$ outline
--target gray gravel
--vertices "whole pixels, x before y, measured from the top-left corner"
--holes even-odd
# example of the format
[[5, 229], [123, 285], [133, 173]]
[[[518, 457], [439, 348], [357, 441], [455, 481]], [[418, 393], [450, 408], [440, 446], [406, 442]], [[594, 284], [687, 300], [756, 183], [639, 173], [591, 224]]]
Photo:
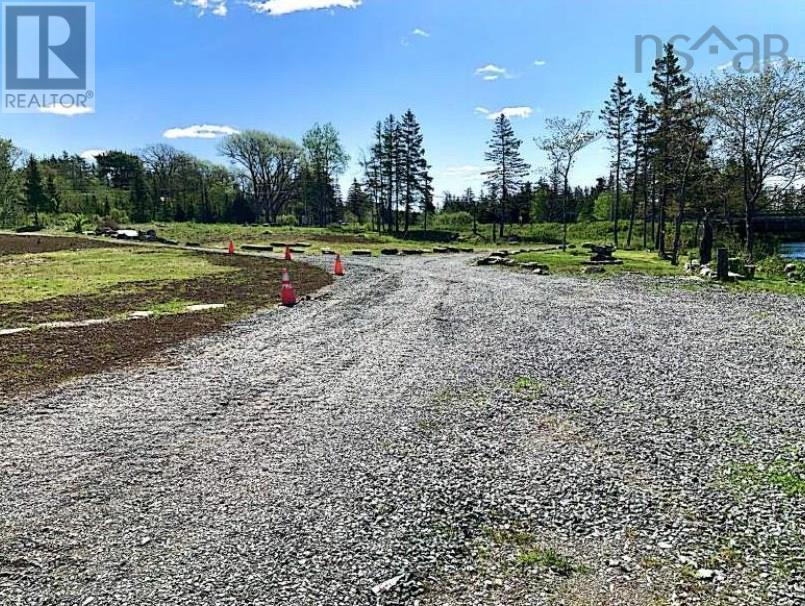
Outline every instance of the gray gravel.
[[201, 604], [305, 605], [422, 604], [802, 604], [805, 600], [805, 496], [796, 480], [805, 477], [805, 320], [800, 299], [682, 288], [678, 282], [631, 278], [595, 280], [545, 277], [471, 266], [467, 256], [348, 261], [349, 274], [324, 299], [258, 315], [222, 334], [194, 341], [149, 366], [82, 379], [49, 393], [0, 405], [0, 603], [4, 605]]

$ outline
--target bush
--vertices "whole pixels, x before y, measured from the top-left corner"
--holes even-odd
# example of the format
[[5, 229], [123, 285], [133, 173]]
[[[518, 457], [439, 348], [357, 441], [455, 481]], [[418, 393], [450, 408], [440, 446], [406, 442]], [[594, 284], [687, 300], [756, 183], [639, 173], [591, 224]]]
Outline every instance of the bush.
[[298, 225], [298, 221], [295, 215], [291, 214], [284, 214], [278, 216], [276, 220], [276, 225], [286, 227], [295, 227]]
[[457, 231], [467, 230], [471, 228], [473, 224], [473, 218], [471, 214], [462, 210], [461, 212], [447, 213], [439, 213], [434, 218], [433, 227]]

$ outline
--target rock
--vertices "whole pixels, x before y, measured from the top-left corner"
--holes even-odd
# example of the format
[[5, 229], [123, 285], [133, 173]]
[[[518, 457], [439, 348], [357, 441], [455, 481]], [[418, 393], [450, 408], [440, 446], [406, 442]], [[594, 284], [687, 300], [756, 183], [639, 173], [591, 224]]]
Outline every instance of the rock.
[[121, 229], [114, 232], [114, 237], [119, 238], [117, 239], [135, 240], [139, 238], [140, 234], [137, 230]]
[[194, 242], [187, 242], [186, 245], [188, 247], [200, 247], [201, 245], [200, 243]]
[[484, 257], [480, 259], [475, 263], [479, 266], [485, 266], [496, 265], [500, 263], [503, 259], [499, 257], [495, 256]]
[[525, 270], [539, 270], [548, 271], [549, 267], [547, 265], [536, 262], [528, 262], [520, 265]]
[[444, 254], [448, 252], [448, 249], [446, 248], [435, 247], [431, 250], [433, 250], [433, 253], [440, 254]]
[[797, 267], [794, 263], [790, 263], [785, 266], [783, 270], [785, 274], [788, 274], [793, 273], [797, 271]]
[[337, 254], [336, 251], [329, 249], [324, 248], [320, 250], [322, 255], [326, 255], [333, 256]]
[[453, 254], [456, 254], [462, 252], [460, 248], [452, 247], [446, 247], [446, 252]]
[[129, 318], [133, 320], [144, 319], [151, 318], [155, 313], [151, 311], [134, 311], [129, 314]]
[[244, 251], [267, 252], [273, 252], [274, 248], [273, 246], [267, 245], [250, 244], [246, 244], [241, 247]]
[[420, 249], [404, 249], [401, 251], [403, 255], [412, 256], [422, 255], [425, 254], [425, 251]]
[[584, 274], [600, 274], [605, 273], [604, 267], [596, 265], [592, 266], [586, 266], [583, 271]]
[[471, 248], [465, 248], [463, 247], [458, 250], [463, 253], [473, 253], [475, 249]]
[[381, 255], [388, 256], [394, 256], [399, 254], [399, 249], [395, 248], [387, 248], [381, 250]]
[[360, 249], [355, 249], [357, 250], [353, 250], [351, 254], [354, 256], [371, 256], [372, 254], [370, 250]]
[[187, 312], [199, 312], [226, 308], [228, 306], [225, 304], [199, 304], [195, 305], [190, 305], [185, 308]]
[[375, 586], [372, 588], [372, 592], [376, 595], [380, 595], [380, 594], [390, 590], [398, 584], [402, 580], [403, 576], [399, 575]]
[[695, 578], [702, 580], [710, 580], [714, 578], [716, 574], [715, 570], [707, 569], [699, 569], [695, 574]]
[[492, 253], [492, 256], [503, 257], [508, 257], [510, 254], [510, 252], [506, 250], [502, 250]]
[[700, 277], [705, 278], [713, 278], [715, 275], [715, 273], [709, 266], [705, 265], [700, 269], [699, 273]]
[[537, 268], [532, 271], [533, 274], [546, 276], [551, 275], [549, 270], [546, 268]]

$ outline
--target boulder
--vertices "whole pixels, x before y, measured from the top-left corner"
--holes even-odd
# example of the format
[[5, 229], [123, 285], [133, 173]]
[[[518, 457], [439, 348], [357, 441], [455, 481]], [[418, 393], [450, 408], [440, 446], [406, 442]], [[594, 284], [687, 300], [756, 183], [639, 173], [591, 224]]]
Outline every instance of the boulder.
[[401, 251], [403, 255], [412, 256], [422, 255], [425, 254], [425, 251], [420, 249], [404, 249]]
[[334, 256], [338, 253], [337, 252], [333, 250], [324, 248], [325, 249], [321, 249], [321, 254], [324, 255]]
[[532, 271], [533, 274], [546, 276], [550, 275], [550, 271], [546, 268], [538, 267]]
[[538, 270], [547, 271], [550, 269], [547, 265], [536, 262], [529, 262], [521, 264], [521, 267], [525, 270]]
[[789, 274], [797, 271], [797, 269], [798, 269], [796, 265], [792, 263], [790, 263], [785, 266], [783, 270], [785, 274]]
[[448, 249], [447, 248], [435, 247], [431, 250], [433, 250], [433, 253], [439, 254], [443, 254], [448, 253]]
[[715, 272], [708, 266], [706, 265], [701, 267], [699, 271], [699, 276], [703, 278], [709, 279], [715, 277]]
[[496, 265], [503, 261], [502, 257], [492, 256], [479, 259], [476, 263], [479, 266], [487, 266]]
[[201, 245], [200, 243], [194, 242], [187, 242], [186, 245], [188, 247], [200, 247]]
[[360, 249], [355, 249], [357, 250], [353, 250], [351, 254], [354, 256], [371, 256], [372, 254], [370, 250]]
[[381, 255], [390, 256], [395, 256], [399, 254], [399, 249], [395, 248], [387, 248], [381, 250]]
[[273, 252], [274, 248], [272, 246], [268, 245], [250, 244], [246, 244], [241, 247], [244, 251], [265, 252]]

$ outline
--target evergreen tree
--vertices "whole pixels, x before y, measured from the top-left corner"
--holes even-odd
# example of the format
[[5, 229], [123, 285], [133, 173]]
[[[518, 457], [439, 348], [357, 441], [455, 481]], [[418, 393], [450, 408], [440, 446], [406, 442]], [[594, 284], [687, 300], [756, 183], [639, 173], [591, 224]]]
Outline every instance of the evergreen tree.
[[685, 106], [689, 104], [692, 94], [689, 78], [683, 73], [672, 44], [666, 44], [665, 54], [657, 59], [653, 68], [652, 93], [655, 97], [654, 110], [656, 125], [652, 143], [656, 151], [656, 172], [660, 195], [657, 221], [656, 246], [660, 256], [666, 257], [666, 229], [667, 213], [670, 199], [673, 194], [682, 153], [680, 149], [682, 145], [680, 131], [687, 130], [685, 123]]
[[499, 226], [501, 239], [504, 235], [507, 204], [513, 195], [520, 191], [524, 177], [528, 174], [530, 167], [522, 158], [520, 152], [521, 141], [516, 137], [510, 121], [505, 114], [501, 114], [495, 121], [492, 138], [488, 142], [489, 148], [485, 155], [485, 160], [493, 164], [493, 168], [485, 173], [486, 179], [485, 183], [490, 190], [494, 187], [498, 192], [500, 199]]
[[27, 165], [24, 189], [25, 193], [25, 201], [26, 212], [34, 215], [34, 226], [40, 227], [40, 220], [39, 213], [45, 211], [48, 205], [48, 199], [43, 184], [39, 164], [32, 154]]
[[61, 194], [56, 184], [55, 178], [52, 172], [48, 174], [46, 182], [46, 192], [47, 202], [46, 209], [47, 211], [56, 213], [60, 212], [61, 204]]
[[623, 77], [619, 75], [610, 92], [610, 96], [606, 102], [600, 115], [606, 126], [606, 136], [610, 141], [614, 157], [613, 165], [614, 173], [615, 197], [612, 215], [614, 239], [615, 246], [619, 246], [619, 226], [621, 206], [622, 172], [624, 161], [624, 156], [628, 148], [634, 121], [633, 112], [634, 98]]
[[421, 129], [413, 112], [409, 109], [404, 115], [400, 126], [402, 139], [399, 146], [401, 161], [401, 176], [404, 199], [404, 230], [407, 234], [411, 221], [411, 215], [413, 208], [419, 204], [425, 196], [427, 171], [427, 163], [425, 159]]

